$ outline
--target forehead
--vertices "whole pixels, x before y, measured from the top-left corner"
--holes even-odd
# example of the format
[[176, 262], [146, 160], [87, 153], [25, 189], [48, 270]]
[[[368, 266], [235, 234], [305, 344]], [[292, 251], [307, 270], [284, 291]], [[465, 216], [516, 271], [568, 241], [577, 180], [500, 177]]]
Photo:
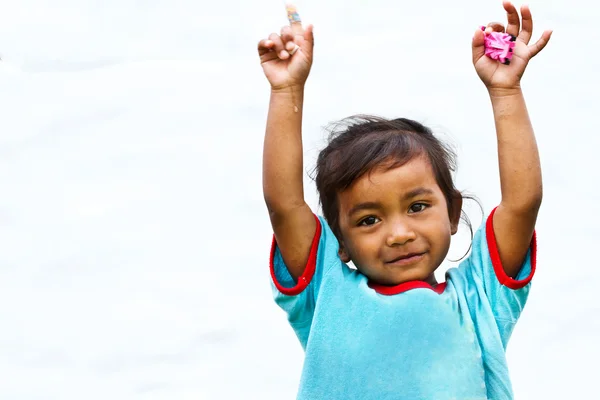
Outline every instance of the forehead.
[[396, 199], [404, 193], [411, 191], [417, 188], [425, 188], [441, 194], [436, 178], [430, 163], [425, 157], [415, 157], [403, 165], [398, 167], [391, 168], [387, 165], [378, 167], [360, 177], [347, 189], [339, 193], [340, 209], [352, 207], [354, 203], [369, 201], [380, 201], [383, 197], [392, 196]]

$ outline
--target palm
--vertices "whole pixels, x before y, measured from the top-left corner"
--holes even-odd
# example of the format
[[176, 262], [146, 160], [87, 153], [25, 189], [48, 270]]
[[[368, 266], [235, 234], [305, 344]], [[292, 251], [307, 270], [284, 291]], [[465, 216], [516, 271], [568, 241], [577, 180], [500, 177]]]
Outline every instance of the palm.
[[484, 55], [473, 61], [477, 73], [486, 86], [490, 88], [510, 88], [518, 86], [523, 75], [526, 67], [531, 57], [530, 51], [527, 45], [518, 38], [513, 51], [513, 55], [509, 65], [505, 65]]

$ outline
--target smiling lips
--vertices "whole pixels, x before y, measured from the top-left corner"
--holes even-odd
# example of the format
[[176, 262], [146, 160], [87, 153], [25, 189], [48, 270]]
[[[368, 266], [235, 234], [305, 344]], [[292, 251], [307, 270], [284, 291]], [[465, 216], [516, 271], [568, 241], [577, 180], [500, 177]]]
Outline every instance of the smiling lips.
[[424, 257], [425, 253], [410, 253], [395, 258], [389, 261], [385, 262], [386, 265], [400, 266], [404, 266], [412, 264], [419, 261]]

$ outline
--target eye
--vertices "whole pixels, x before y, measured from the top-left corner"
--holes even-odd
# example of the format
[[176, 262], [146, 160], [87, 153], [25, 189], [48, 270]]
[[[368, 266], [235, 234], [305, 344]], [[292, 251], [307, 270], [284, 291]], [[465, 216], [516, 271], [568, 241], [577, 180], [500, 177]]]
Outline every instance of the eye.
[[368, 216], [360, 221], [358, 225], [361, 226], [369, 226], [373, 225], [379, 221], [379, 220], [377, 217], [373, 216]]
[[415, 203], [410, 207], [409, 212], [414, 213], [416, 213], [424, 211], [428, 206], [427, 204], [423, 203]]

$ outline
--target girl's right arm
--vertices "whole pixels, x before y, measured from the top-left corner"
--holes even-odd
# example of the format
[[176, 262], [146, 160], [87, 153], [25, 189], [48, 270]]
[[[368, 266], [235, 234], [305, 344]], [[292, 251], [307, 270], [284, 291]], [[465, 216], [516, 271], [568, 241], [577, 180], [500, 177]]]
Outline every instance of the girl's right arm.
[[296, 279], [301, 276], [308, 261], [311, 246], [316, 229], [316, 221], [312, 211], [304, 200], [303, 183], [302, 115], [304, 92], [304, 86], [312, 64], [313, 42], [312, 25], [304, 29], [299, 21], [295, 21], [283, 28], [280, 35], [274, 33], [259, 43], [258, 50], [263, 70], [271, 86], [271, 92], [264, 145], [263, 162], [263, 190], [277, 244], [290, 274]]

